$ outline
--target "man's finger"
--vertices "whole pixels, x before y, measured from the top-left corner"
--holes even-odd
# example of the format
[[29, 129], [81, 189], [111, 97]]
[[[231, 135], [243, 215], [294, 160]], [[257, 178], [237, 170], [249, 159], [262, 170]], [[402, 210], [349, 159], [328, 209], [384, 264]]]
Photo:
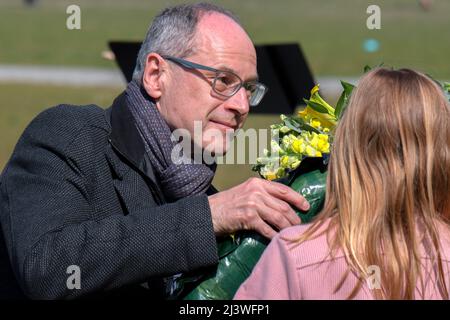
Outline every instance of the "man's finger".
[[254, 230], [263, 236], [269, 239], [272, 239], [277, 233], [270, 225], [266, 223], [261, 219], [259, 219], [259, 221], [255, 224], [254, 229]]
[[277, 198], [272, 196], [268, 196], [263, 199], [264, 202], [267, 206], [275, 211], [279, 212], [284, 215], [284, 217], [288, 220], [291, 225], [297, 225], [301, 223], [301, 220], [296, 213], [288, 203], [282, 200], [277, 199]]
[[291, 204], [297, 208], [304, 211], [309, 210], [310, 206], [306, 199], [298, 193], [289, 187], [277, 182], [266, 181], [265, 187], [267, 191], [272, 195]]
[[274, 210], [270, 207], [265, 205], [265, 203], [261, 203], [261, 204], [257, 210], [259, 217], [265, 221], [266, 222], [275, 227], [279, 230], [283, 229], [292, 225], [288, 219], [284, 216], [284, 214], [276, 210]]

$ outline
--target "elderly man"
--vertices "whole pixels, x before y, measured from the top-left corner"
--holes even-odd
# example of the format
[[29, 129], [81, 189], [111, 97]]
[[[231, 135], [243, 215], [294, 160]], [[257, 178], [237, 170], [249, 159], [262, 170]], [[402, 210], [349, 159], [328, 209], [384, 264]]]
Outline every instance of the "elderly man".
[[[251, 41], [237, 20], [230, 12], [210, 4], [193, 4], [166, 9], [154, 19], [140, 51], [134, 79], [107, 111], [93, 105], [83, 106], [62, 105], [48, 109], [35, 118], [25, 131], [1, 177], [1, 195], [0, 212], [2, 237], [0, 250], [6, 289], [33, 298], [70, 298], [82, 296], [108, 296], [146, 294], [160, 297], [164, 289], [163, 277], [215, 265], [218, 261], [216, 238], [239, 230], [254, 230], [271, 239], [280, 229], [300, 223], [291, 206], [307, 209], [308, 205], [304, 198], [283, 185], [258, 179], [251, 179], [229, 190], [218, 192], [210, 185], [214, 175], [214, 166], [203, 163], [185, 164], [173, 163], [171, 156], [174, 145], [170, 135], [174, 130], [183, 128], [194, 136], [194, 122], [200, 123], [203, 134], [200, 140], [195, 142], [215, 155], [226, 152], [227, 132], [242, 127], [250, 108], [259, 103], [267, 88], [257, 81], [256, 54]], [[220, 132], [221, 139], [211, 139], [211, 131]]]

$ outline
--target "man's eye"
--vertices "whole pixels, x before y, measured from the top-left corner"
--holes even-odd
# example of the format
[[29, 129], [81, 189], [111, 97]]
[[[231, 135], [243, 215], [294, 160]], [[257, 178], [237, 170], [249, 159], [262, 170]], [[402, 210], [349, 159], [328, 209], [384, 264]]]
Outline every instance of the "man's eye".
[[222, 77], [218, 77], [217, 80], [218, 81], [222, 84], [227, 85], [227, 86], [232, 84], [233, 83], [232, 79], [229, 78], [231, 77], [223, 76]]
[[254, 92], [256, 89], [256, 84], [252, 83], [246, 83], [248, 84], [244, 84], [244, 86], [247, 91]]

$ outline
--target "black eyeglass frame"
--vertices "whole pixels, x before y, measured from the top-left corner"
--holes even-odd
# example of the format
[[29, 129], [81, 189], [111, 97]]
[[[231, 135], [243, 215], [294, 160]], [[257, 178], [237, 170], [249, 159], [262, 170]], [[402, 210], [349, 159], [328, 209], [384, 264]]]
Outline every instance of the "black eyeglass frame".
[[[173, 62], [190, 69], [196, 69], [214, 72], [216, 75], [211, 85], [214, 92], [222, 96], [227, 97], [231, 97], [237, 93], [243, 86], [245, 90], [250, 91], [249, 105], [253, 107], [258, 105], [268, 90], [267, 86], [257, 81], [244, 82], [238, 75], [231, 71], [227, 70], [221, 70], [206, 66], [183, 59], [171, 56], [165, 55], [160, 56], [165, 59]], [[235, 77], [240, 81], [238, 86], [235, 86], [231, 92], [227, 94], [221, 92], [216, 89], [216, 82], [220, 73], [231, 74]], [[252, 92], [252, 87], [254, 89]]]

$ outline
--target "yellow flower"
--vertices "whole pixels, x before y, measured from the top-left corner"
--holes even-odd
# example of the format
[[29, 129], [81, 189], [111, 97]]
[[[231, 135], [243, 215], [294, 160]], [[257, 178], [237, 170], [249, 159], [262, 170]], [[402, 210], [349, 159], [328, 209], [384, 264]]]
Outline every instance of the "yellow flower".
[[313, 119], [320, 121], [323, 128], [328, 128], [328, 131], [329, 130], [333, 129], [336, 125], [336, 118], [326, 113], [320, 113], [314, 110], [309, 106], [306, 106], [303, 110], [298, 112], [298, 116], [305, 120], [305, 122], [310, 123], [310, 120]]
[[303, 143], [303, 139], [297, 139], [293, 141], [292, 145], [292, 149], [295, 153], [302, 154], [305, 150]]
[[281, 166], [284, 167], [288, 167], [289, 163], [289, 157], [287, 156], [283, 156], [281, 159]]
[[316, 154], [316, 150], [312, 147], [308, 145], [307, 147], [306, 145], [306, 154], [309, 156], [314, 157]]
[[267, 173], [269, 174], [265, 174], [264, 176], [267, 180], [271, 180], [269, 181], [276, 179], [276, 177], [277, 179], [276, 174], [272, 173]]
[[329, 153], [329, 146], [330, 146], [328, 142], [328, 135], [323, 134], [319, 134], [318, 136], [318, 140], [316, 149], [320, 151], [325, 153]]
[[319, 88], [320, 84], [318, 84], [312, 88], [311, 91], [311, 96], [315, 94], [315, 93], [319, 91]]
[[295, 169], [300, 165], [301, 161], [300, 160], [296, 160], [298, 161], [293, 162], [290, 167], [291, 169]]
[[321, 157], [322, 155], [323, 154], [319, 151], [318, 151], [312, 147], [311, 146], [307, 146], [306, 149], [306, 153], [308, 156], [315, 157]]
[[319, 91], [319, 85], [316, 85], [311, 91], [311, 95], [310, 100], [314, 102], [318, 103], [324, 106], [327, 110], [330, 115], [334, 115], [334, 113], [335, 109], [330, 105], [320, 96]]
[[329, 153], [329, 143], [327, 142], [323, 142], [325, 141], [320, 140], [317, 146], [317, 149], [322, 152], [327, 153]]
[[321, 126], [321, 122], [317, 120], [313, 119], [311, 119], [310, 124], [312, 127], [316, 128], [320, 128]]
[[318, 141], [319, 143], [319, 138], [317, 134], [316, 133], [312, 133], [312, 138], [309, 142], [312, 147], [316, 149], [317, 149]]

